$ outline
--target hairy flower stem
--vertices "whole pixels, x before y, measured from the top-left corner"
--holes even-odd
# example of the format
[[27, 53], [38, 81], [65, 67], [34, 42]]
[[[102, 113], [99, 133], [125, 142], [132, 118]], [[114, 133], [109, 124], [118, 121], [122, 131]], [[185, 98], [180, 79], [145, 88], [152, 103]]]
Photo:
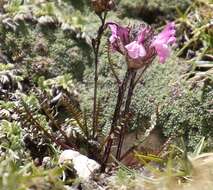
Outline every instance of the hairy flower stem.
[[97, 91], [98, 75], [98, 71], [99, 55], [101, 39], [103, 35], [105, 28], [105, 24], [107, 13], [106, 11], [104, 14], [104, 16], [99, 15], [99, 17], [101, 21], [101, 25], [98, 30], [97, 33], [97, 37], [93, 40], [92, 44], [93, 46], [93, 50], [95, 58], [95, 65], [94, 88], [94, 92], [93, 109], [93, 114], [92, 135], [93, 139], [95, 136], [95, 135], [97, 127]]
[[128, 84], [130, 77], [131, 70], [129, 68], [126, 72], [125, 76], [118, 90], [117, 101], [114, 112], [111, 126], [109, 134], [109, 138], [107, 142], [107, 143], [103, 157], [103, 159], [101, 171], [104, 171], [106, 166], [106, 164], [108, 161], [111, 150], [112, 144], [113, 144], [114, 132], [121, 114], [120, 115], [122, 105], [123, 105], [124, 96], [125, 94], [126, 88]]
[[[131, 103], [132, 97], [134, 90], [134, 89], [137, 84], [141, 79], [144, 73], [149, 66], [149, 64], [147, 64], [143, 69], [140, 74], [138, 78], [136, 78], [137, 71], [135, 70], [132, 71], [132, 75], [129, 87], [129, 90], [127, 95], [125, 107], [123, 115], [124, 118], [129, 112], [129, 107]], [[121, 152], [124, 140], [125, 134], [127, 127], [128, 123], [127, 122], [129, 121], [126, 121], [123, 126], [122, 125], [121, 131], [119, 135], [118, 147], [117, 148], [116, 159], [118, 160], [122, 160], [123, 156], [121, 158]]]
[[[124, 111], [122, 115], [124, 119], [129, 112], [129, 109], [131, 102], [134, 89], [135, 85], [134, 84], [137, 72], [136, 70], [131, 70], [131, 75], [130, 84], [128, 88], [128, 93], [126, 99]], [[121, 128], [120, 134], [119, 135], [119, 139], [117, 148], [116, 159], [120, 160], [120, 157], [123, 143], [126, 130], [128, 123], [128, 119]]]

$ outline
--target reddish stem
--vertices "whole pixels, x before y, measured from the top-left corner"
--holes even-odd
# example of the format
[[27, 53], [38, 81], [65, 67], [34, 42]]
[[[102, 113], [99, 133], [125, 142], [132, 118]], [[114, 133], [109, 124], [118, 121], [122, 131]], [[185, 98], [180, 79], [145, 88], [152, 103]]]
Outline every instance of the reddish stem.
[[119, 87], [117, 99], [117, 101], [114, 113], [112, 122], [111, 127], [109, 134], [109, 139], [108, 139], [104, 154], [103, 159], [101, 171], [104, 171], [106, 166], [106, 164], [108, 161], [111, 150], [112, 145], [113, 143], [113, 139], [114, 131], [117, 125], [118, 119], [119, 121], [121, 108], [123, 101], [127, 85], [130, 77], [130, 72], [132, 72], [128, 69], [126, 72], [125, 76], [122, 83]]
[[101, 16], [99, 16], [99, 17], [101, 21], [101, 25], [98, 30], [96, 39], [93, 40], [93, 50], [95, 57], [95, 68], [94, 85], [94, 93], [93, 110], [93, 118], [92, 131], [93, 129], [92, 136], [94, 137], [96, 132], [97, 126], [97, 109], [96, 111], [97, 105], [97, 92], [98, 74], [98, 67], [99, 59], [98, 59], [100, 48], [101, 39], [103, 35], [105, 28], [105, 23], [107, 12], [105, 12], [103, 17]]

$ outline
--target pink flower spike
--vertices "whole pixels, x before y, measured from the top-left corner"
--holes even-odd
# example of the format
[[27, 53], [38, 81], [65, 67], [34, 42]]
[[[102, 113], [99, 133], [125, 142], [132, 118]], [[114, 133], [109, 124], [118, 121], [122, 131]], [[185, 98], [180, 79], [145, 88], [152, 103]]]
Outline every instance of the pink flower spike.
[[175, 23], [173, 22], [169, 22], [171, 23], [168, 23], [161, 33], [154, 37], [154, 41], [153, 41], [151, 46], [153, 46], [156, 50], [157, 54], [159, 57], [161, 63], [164, 63], [166, 59], [169, 55], [170, 54], [169, 45], [173, 44], [176, 40], [175, 35]]
[[134, 41], [129, 44], [124, 47], [127, 49], [127, 52], [130, 58], [135, 59], [141, 58], [145, 56], [146, 54], [145, 48], [144, 48], [142, 44], [140, 44], [136, 41]]

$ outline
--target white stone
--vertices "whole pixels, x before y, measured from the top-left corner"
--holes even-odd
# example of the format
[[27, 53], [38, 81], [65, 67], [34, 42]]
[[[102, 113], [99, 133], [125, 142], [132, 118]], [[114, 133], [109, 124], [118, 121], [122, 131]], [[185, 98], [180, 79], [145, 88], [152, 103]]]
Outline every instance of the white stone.
[[93, 174], [99, 170], [101, 166], [95, 161], [83, 155], [76, 151], [70, 150], [66, 150], [64, 151], [63, 151], [59, 158], [59, 164], [62, 164], [71, 161], [75, 170], [76, 170], [78, 177], [86, 181], [88, 181], [93, 175]]
[[74, 31], [74, 28], [70, 25], [67, 23], [63, 23], [62, 21], [61, 29], [64, 31]]
[[80, 155], [80, 153], [76, 151], [72, 150], [64, 150], [61, 154], [59, 158], [59, 164], [62, 164], [66, 162], [67, 161], [72, 160], [76, 157]]
[[40, 18], [39, 16], [38, 22], [40, 25], [53, 24], [55, 23], [55, 21], [53, 17], [49, 16], [41, 16]]
[[25, 19], [24, 14], [16, 14], [13, 19], [15, 22], [19, 21], [23, 21]]

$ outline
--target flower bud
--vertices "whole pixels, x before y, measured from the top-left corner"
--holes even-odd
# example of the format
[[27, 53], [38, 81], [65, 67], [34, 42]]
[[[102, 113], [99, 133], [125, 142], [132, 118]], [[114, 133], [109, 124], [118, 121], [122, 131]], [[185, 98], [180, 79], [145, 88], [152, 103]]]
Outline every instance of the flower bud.
[[113, 9], [115, 6], [115, 4], [113, 0], [91, 0], [93, 10], [94, 10], [96, 14], [100, 14], [105, 11], [109, 11]]
[[107, 10], [109, 11], [114, 9], [115, 7], [115, 2], [112, 0], [110, 0], [107, 5]]

